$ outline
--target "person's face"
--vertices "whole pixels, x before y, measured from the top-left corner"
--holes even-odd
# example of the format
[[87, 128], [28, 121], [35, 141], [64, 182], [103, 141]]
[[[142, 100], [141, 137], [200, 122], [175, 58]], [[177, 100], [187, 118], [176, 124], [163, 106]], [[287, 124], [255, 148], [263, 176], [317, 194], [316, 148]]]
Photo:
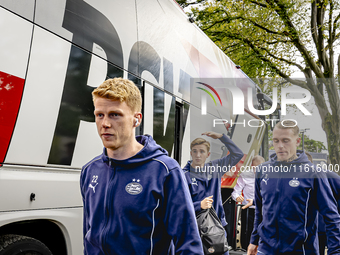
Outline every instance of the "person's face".
[[94, 104], [95, 109], [94, 111], [97, 128], [98, 133], [103, 143], [104, 147], [108, 150], [115, 151], [121, 148], [132, 142], [135, 136], [135, 132], [134, 130], [136, 114], [138, 115], [138, 113], [133, 113], [129, 106], [125, 102], [115, 101], [105, 98], [99, 98], [101, 97], [95, 99]]
[[196, 145], [192, 147], [192, 149], [190, 153], [192, 157], [192, 164], [194, 167], [197, 166], [203, 167], [207, 158], [210, 156], [210, 152], [208, 152], [207, 146], [203, 144], [199, 144], [201, 145]]
[[274, 128], [273, 133], [273, 143], [274, 147], [277, 157], [278, 161], [285, 161], [289, 159], [293, 156], [296, 155], [296, 150], [298, 146], [300, 143], [301, 138], [297, 137], [299, 136], [294, 134], [292, 129], [286, 129]]

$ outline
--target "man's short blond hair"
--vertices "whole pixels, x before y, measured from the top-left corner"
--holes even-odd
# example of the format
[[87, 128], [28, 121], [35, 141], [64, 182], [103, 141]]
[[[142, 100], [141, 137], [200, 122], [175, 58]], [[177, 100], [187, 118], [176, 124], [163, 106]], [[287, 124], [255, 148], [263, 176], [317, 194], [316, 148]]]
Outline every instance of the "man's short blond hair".
[[105, 81], [92, 92], [93, 102], [97, 98], [106, 98], [115, 101], [125, 102], [130, 108], [133, 112], [141, 112], [142, 100], [141, 94], [137, 86], [131, 81], [127, 79], [119, 78], [112, 78], [114, 79], [109, 79]]
[[198, 138], [194, 139], [191, 143], [190, 148], [192, 150], [193, 147], [197, 145], [202, 145], [200, 144], [206, 145], [208, 153], [210, 150], [210, 143], [204, 139], [202, 138]]
[[275, 125], [274, 130], [275, 128], [284, 129], [292, 129], [294, 135], [298, 136], [299, 134], [299, 126], [298, 128], [297, 123], [291, 120], [282, 120], [280, 121]]

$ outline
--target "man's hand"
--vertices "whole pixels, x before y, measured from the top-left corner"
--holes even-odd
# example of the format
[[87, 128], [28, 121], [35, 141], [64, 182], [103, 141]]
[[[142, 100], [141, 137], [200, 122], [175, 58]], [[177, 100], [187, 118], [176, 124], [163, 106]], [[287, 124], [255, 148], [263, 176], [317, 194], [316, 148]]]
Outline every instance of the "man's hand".
[[245, 209], [253, 205], [253, 199], [247, 199], [245, 200], [249, 202], [241, 208], [244, 209]]
[[218, 139], [222, 137], [224, 135], [222, 134], [211, 131], [207, 132], [202, 133], [202, 135], [205, 135], [214, 139]]
[[211, 196], [207, 197], [201, 201], [201, 208], [203, 209], [207, 209], [212, 207], [213, 200], [212, 197], [214, 196]]
[[241, 204], [244, 200], [244, 197], [241, 195], [237, 197], [236, 200], [237, 202], [241, 202]]
[[258, 245], [255, 245], [250, 243], [248, 247], [247, 254], [248, 255], [256, 255], [257, 253], [257, 251]]

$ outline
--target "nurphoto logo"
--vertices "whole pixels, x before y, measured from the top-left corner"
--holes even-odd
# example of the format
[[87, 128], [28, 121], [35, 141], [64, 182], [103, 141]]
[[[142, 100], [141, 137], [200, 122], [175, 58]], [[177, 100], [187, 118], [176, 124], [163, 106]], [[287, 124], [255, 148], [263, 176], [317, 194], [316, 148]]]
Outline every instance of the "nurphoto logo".
[[[265, 96], [271, 101], [266, 110], [260, 103], [258, 99], [259, 87], [248, 79], [212, 78], [210, 79], [191, 79], [191, 102], [196, 102], [196, 105], [201, 109], [201, 115], [207, 115], [209, 108], [216, 108], [217, 112], [221, 111], [221, 108], [228, 108], [234, 116], [239, 115], [244, 115], [246, 111], [252, 115], [263, 116], [268, 116], [279, 110], [281, 115], [287, 115], [287, 106], [289, 105], [300, 111], [305, 115], [312, 115], [303, 104], [308, 103], [311, 98], [311, 93], [306, 89], [294, 86], [286, 87], [282, 87], [279, 83], [277, 88], [271, 80], [271, 97], [268, 95]], [[255, 118], [247, 121], [244, 119], [240, 122], [233, 122], [232, 118], [230, 120], [222, 118], [220, 113], [220, 118], [213, 120], [213, 126], [221, 124], [230, 123], [231, 126], [237, 124], [252, 127], [260, 127], [270, 120], [272, 126], [280, 119], [264, 119]], [[281, 93], [278, 96], [278, 87]], [[293, 120], [297, 124], [297, 122]]]

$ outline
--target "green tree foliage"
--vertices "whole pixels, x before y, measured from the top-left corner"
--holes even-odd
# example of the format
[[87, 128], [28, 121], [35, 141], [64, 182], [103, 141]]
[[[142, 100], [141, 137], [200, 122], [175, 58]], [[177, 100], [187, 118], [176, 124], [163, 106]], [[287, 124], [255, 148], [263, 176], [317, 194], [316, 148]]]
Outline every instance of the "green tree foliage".
[[[322, 127], [326, 134], [330, 159], [333, 164], [340, 162], [340, 99], [339, 95], [340, 69], [340, 48], [339, 44], [340, 34], [340, 0], [228, 0], [190, 1], [182, 0], [178, 2], [184, 7], [192, 8], [190, 14], [195, 19], [198, 26], [237, 64], [241, 66], [243, 71], [250, 77], [258, 78], [269, 77], [280, 77], [291, 84], [299, 86], [310, 91], [313, 97], [322, 121]], [[297, 71], [303, 73], [304, 79], [298, 79], [292, 78], [292, 74]]]
[[[326, 148], [322, 142], [317, 140], [311, 139], [306, 135], [304, 135], [304, 150], [310, 152], [321, 152], [322, 150], [326, 150]], [[299, 150], [302, 150], [302, 139], [299, 146], [298, 147]], [[302, 134], [299, 136], [302, 138]]]

